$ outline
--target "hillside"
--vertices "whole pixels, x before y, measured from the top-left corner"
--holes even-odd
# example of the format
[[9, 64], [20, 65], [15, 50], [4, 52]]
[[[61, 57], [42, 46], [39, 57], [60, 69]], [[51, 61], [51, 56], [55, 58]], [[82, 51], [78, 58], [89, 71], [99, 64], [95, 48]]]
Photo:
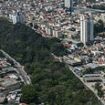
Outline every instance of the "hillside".
[[20, 24], [13, 25], [6, 20], [1, 18], [0, 21], [0, 48], [6, 51], [7, 52], [18, 61], [25, 66], [25, 70], [26, 70], [28, 74], [30, 74], [32, 81], [32, 85], [25, 86], [24, 85], [22, 90], [23, 94], [22, 99], [21, 101], [27, 103], [31, 105], [35, 105], [42, 102], [46, 105], [101, 105], [99, 102], [91, 92], [85, 88], [81, 82], [71, 73], [65, 65], [65, 64], [57, 62], [54, 61], [51, 55], [52, 52], [59, 55], [62, 55], [66, 52], [62, 45], [61, 45], [59, 40], [55, 38], [51, 39], [40, 37], [42, 36], [38, 34], [28, 27], [24, 25]]

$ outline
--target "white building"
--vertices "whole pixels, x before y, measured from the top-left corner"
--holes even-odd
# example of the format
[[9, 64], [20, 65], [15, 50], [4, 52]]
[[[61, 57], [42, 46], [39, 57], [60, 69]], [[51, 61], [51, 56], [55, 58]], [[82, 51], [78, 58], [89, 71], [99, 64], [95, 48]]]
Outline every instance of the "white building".
[[64, 6], [67, 8], [72, 8], [73, 6], [73, 0], [64, 0]]
[[13, 13], [9, 15], [10, 20], [12, 20], [13, 24], [15, 24], [19, 22], [20, 23], [24, 23], [25, 21], [24, 15], [22, 14], [23, 13], [19, 11], [15, 12], [17, 11], [13, 11]]
[[83, 80], [86, 82], [91, 82], [102, 81], [102, 75], [100, 74], [87, 74], [83, 75]]
[[84, 43], [85, 44], [90, 41], [94, 40], [94, 23], [91, 15], [81, 15], [80, 20], [80, 41]]

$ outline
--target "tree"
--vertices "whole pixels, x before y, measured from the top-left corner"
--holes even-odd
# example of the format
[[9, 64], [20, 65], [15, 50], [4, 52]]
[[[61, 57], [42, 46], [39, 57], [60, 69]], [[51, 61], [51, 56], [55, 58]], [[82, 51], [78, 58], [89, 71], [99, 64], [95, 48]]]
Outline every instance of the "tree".
[[101, 83], [99, 82], [98, 81], [95, 85], [95, 89], [98, 91], [98, 95], [99, 97], [103, 97], [104, 93], [102, 89]]
[[26, 103], [30, 103], [35, 102], [33, 103], [39, 104], [40, 103], [38, 98], [38, 94], [34, 87], [31, 85], [27, 85], [23, 87], [22, 90], [22, 96], [21, 101]]
[[94, 33], [97, 34], [104, 31], [104, 24], [102, 20], [98, 20], [98, 21], [94, 26]]
[[104, 93], [102, 89], [101, 89], [97, 91], [99, 92], [98, 93], [99, 97], [101, 97], [101, 99], [104, 95]]
[[61, 56], [66, 55], [66, 50], [62, 44], [60, 43], [56, 43], [58, 44], [53, 45], [51, 49], [51, 52], [58, 56]]
[[95, 88], [96, 90], [100, 90], [102, 87], [100, 83], [101, 82], [97, 82], [96, 84], [95, 82]]

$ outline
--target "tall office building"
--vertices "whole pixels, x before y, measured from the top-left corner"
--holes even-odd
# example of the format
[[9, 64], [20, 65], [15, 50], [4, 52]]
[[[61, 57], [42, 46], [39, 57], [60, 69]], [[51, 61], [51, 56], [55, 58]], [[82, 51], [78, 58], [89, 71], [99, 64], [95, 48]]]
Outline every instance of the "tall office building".
[[80, 33], [81, 31], [80, 35], [80, 39], [82, 43], [83, 42], [85, 44], [90, 41], [94, 40], [94, 24], [92, 16], [88, 14], [89, 15], [81, 15], [80, 20], [80, 30], [81, 28]]
[[73, 0], [64, 0], [64, 5], [66, 9], [67, 7], [70, 11], [71, 13], [73, 9]]

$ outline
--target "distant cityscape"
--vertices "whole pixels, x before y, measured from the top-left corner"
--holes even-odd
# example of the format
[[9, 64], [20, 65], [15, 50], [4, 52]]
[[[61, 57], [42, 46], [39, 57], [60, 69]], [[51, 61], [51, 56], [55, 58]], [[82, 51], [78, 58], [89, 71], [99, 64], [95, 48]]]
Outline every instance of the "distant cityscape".
[[[105, 105], [105, 69], [103, 69], [105, 66], [105, 8], [104, 10], [91, 8], [95, 5], [105, 5], [105, 0], [94, 0], [96, 1], [91, 3], [86, 0], [1, 0], [0, 3], [0, 16], [3, 17], [7, 18], [8, 20], [14, 24], [19, 23], [25, 24], [26, 25], [30, 27], [38, 33], [39, 33], [44, 37], [52, 38], [53, 37], [58, 38], [63, 41], [62, 42], [63, 46], [67, 49], [68, 55], [66, 55], [61, 58], [60, 57], [60, 62], [63, 62], [67, 64], [69, 68], [74, 74], [77, 78], [79, 78], [86, 87], [89, 88], [102, 103], [104, 105]], [[10, 57], [5, 52], [1, 50], [0, 53], [0, 66], [0, 70], [1, 68], [0, 74], [2, 78], [0, 78], [0, 103], [5, 100], [6, 97], [8, 101], [10, 103], [18, 103], [20, 102], [21, 92], [21, 87], [22, 83], [26, 84], [30, 84], [31, 82], [30, 78], [24, 70], [24, 67]], [[95, 30], [95, 24], [100, 20], [103, 22], [104, 26], [104, 31], [99, 33], [100, 35], [96, 35]], [[104, 92], [102, 96], [97, 95], [98, 91], [95, 87], [98, 82], [101, 87], [102, 85], [102, 89], [100, 91]], [[104, 37], [100, 36], [103, 35]], [[91, 70], [93, 71], [88, 71]]]
[[[105, 11], [101, 10], [99, 11], [96, 9], [89, 9], [89, 8], [85, 10], [86, 4], [83, 4], [83, 7], [78, 7], [82, 5], [78, 5], [78, 1], [73, 2], [72, 0], [67, 0], [63, 1], [57, 1], [57, 3], [59, 3], [58, 7], [55, 6], [53, 2], [49, 2], [47, 1], [41, 3], [36, 1], [36, 5], [37, 3], [39, 4], [33, 7], [29, 6], [31, 8], [29, 12], [30, 13], [24, 13], [29, 10], [26, 9], [26, 11], [24, 6], [23, 5], [23, 9], [15, 10], [12, 9], [9, 15], [8, 13], [7, 16], [13, 23], [14, 24], [19, 23], [17, 22], [24, 23], [30, 26], [34, 29], [39, 33], [46, 37], [55, 37], [60, 38], [64, 36], [68, 37], [66, 38], [71, 38], [76, 36], [79, 37], [75, 40], [77, 40], [84, 43], [84, 44], [90, 41], [93, 41], [94, 39], [94, 23], [100, 19], [105, 22]], [[73, 6], [75, 2], [76, 6]], [[64, 4], [64, 6], [62, 9], [62, 5]], [[47, 6], [46, 2], [49, 4]], [[45, 7], [44, 5], [43, 3], [45, 3]], [[24, 5], [26, 6], [26, 4], [23, 4]], [[37, 9], [34, 8], [37, 7]], [[20, 4], [22, 5], [22, 3]], [[79, 38], [80, 36], [80, 40]], [[56, 1], [55, 2], [56, 4]], [[29, 16], [26, 16], [27, 15]]]

